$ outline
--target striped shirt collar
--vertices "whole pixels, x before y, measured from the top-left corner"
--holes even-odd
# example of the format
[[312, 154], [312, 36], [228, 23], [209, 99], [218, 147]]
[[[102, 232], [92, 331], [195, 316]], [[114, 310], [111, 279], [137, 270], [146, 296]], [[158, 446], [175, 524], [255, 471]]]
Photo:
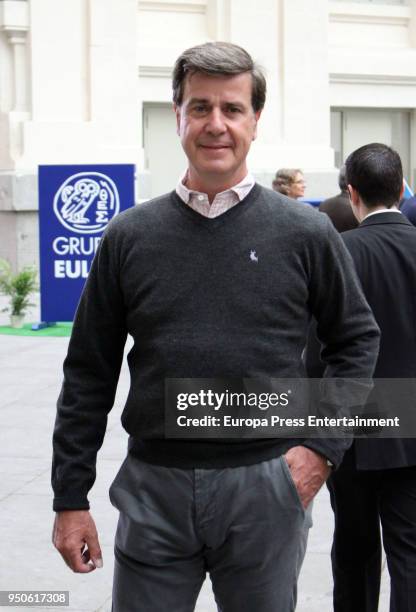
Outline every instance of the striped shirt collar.
[[187, 170], [179, 181], [176, 187], [176, 192], [183, 202], [202, 215], [209, 218], [214, 218], [225, 212], [237, 204], [248, 195], [255, 183], [254, 177], [248, 172], [245, 178], [236, 185], [224, 191], [217, 194], [210, 205], [207, 194], [193, 190], [188, 189], [185, 184], [187, 176]]

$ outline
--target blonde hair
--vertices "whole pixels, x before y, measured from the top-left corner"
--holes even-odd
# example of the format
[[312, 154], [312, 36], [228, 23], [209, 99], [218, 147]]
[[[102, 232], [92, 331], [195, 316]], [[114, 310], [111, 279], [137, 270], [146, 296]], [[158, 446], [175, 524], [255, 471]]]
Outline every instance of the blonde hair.
[[303, 173], [301, 169], [281, 168], [276, 173], [275, 177], [273, 181], [272, 186], [274, 190], [281, 193], [285, 195], [289, 195], [291, 185], [296, 181], [296, 176], [300, 173], [303, 177]]

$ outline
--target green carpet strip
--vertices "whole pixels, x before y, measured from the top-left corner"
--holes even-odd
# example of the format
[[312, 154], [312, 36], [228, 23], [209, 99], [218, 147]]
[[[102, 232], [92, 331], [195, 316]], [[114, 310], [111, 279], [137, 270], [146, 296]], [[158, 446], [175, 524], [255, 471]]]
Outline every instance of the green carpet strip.
[[23, 324], [25, 325], [20, 329], [16, 329], [9, 326], [0, 326], [0, 335], [30, 336], [39, 337], [66, 337], [70, 336], [72, 328], [72, 322], [60, 322], [54, 326], [34, 331], [31, 328], [32, 323]]

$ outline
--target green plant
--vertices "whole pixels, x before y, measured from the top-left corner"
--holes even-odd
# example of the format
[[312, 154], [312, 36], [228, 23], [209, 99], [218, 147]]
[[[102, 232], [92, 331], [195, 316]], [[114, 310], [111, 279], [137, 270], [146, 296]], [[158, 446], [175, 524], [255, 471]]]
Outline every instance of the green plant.
[[11, 316], [20, 316], [24, 315], [28, 308], [33, 305], [29, 300], [30, 294], [37, 290], [37, 272], [34, 268], [26, 267], [21, 271], [16, 274], [13, 273], [9, 262], [0, 258], [0, 292], [9, 296], [10, 300], [9, 306], [4, 309], [5, 311], [10, 310]]

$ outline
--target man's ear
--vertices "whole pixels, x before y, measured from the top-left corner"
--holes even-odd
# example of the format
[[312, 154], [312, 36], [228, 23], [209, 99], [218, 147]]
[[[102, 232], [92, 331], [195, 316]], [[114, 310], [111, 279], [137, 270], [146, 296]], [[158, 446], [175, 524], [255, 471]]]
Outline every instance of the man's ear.
[[178, 105], [174, 104], [173, 105], [173, 109], [175, 113], [176, 119], [176, 129], [177, 135], [180, 135], [180, 108]]
[[255, 120], [255, 124], [253, 134], [252, 140], [254, 141], [256, 139], [257, 135], [257, 123], [261, 115], [262, 110], [259, 110], [254, 113]]
[[352, 185], [348, 184], [347, 188], [348, 190], [350, 201], [351, 208], [354, 215], [359, 222], [361, 222], [360, 211], [360, 197], [357, 191]]
[[348, 190], [351, 204], [356, 206], [359, 204], [360, 198], [358, 192], [352, 185], [348, 184], [347, 188]]

